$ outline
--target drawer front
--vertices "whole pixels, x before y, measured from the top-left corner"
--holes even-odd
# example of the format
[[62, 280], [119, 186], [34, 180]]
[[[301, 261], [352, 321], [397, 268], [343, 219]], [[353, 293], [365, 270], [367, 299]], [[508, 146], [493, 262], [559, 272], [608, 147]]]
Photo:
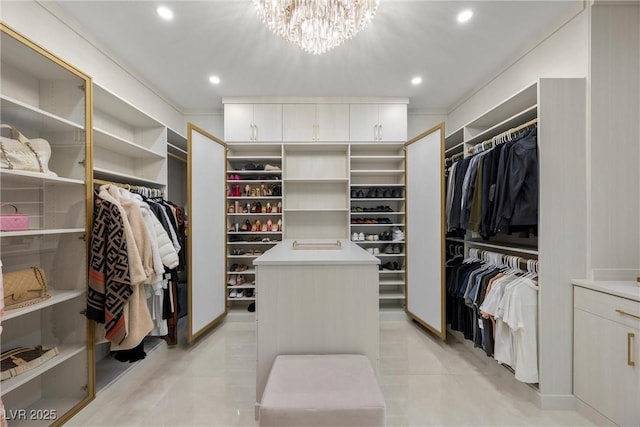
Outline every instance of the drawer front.
[[574, 289], [574, 308], [579, 309], [630, 327], [636, 329], [640, 329], [640, 302], [634, 301], [619, 297], [596, 291], [575, 286]]

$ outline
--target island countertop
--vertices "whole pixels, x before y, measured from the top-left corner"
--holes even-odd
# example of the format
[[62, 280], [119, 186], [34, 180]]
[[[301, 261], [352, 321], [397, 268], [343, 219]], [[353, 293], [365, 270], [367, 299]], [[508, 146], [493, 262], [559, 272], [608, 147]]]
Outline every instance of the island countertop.
[[571, 280], [574, 285], [613, 295], [640, 302], [640, 287], [636, 285], [636, 282], [628, 281], [611, 281], [577, 280]]
[[[254, 260], [253, 263], [255, 266], [278, 265], [342, 265], [349, 264], [354, 265], [380, 264], [380, 260], [376, 257], [370, 254], [356, 244], [346, 239], [286, 239], [281, 242]], [[339, 249], [297, 249], [293, 247], [294, 241], [301, 245], [308, 244], [319, 243], [324, 245], [328, 245], [339, 241], [341, 246]]]

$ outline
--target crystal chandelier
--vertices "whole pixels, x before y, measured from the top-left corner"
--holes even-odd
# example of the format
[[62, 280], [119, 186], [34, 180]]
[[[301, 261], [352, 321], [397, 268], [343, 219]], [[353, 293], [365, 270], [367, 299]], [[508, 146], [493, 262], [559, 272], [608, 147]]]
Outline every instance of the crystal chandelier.
[[267, 26], [276, 34], [288, 40], [309, 53], [316, 55], [324, 53], [356, 35], [360, 31], [374, 18], [380, 0], [253, 0], [259, 15]]

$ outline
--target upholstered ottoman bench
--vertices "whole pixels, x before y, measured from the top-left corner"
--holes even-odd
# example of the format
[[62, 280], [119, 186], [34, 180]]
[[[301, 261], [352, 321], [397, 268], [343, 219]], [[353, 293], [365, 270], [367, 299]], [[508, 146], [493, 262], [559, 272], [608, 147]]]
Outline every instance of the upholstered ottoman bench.
[[275, 360], [264, 391], [259, 411], [259, 427], [308, 426], [364, 426], [369, 427], [384, 426], [385, 418], [385, 403], [374, 372], [367, 357], [362, 355], [280, 355]]

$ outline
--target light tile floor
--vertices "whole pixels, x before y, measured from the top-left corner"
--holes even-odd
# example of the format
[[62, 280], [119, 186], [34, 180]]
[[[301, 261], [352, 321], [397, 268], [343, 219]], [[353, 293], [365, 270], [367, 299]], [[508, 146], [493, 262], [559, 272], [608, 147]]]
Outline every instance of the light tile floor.
[[[168, 348], [164, 345], [152, 353], [119, 381], [99, 394], [95, 400], [72, 419], [67, 425], [87, 427], [92, 426], [254, 426], [255, 376], [255, 322], [226, 322], [191, 346]], [[575, 411], [541, 410], [526, 397], [526, 390], [491, 360], [479, 358], [461, 343], [451, 340], [444, 344], [407, 320], [380, 323], [381, 359], [379, 380], [387, 405], [387, 426], [585, 426], [594, 425]]]

